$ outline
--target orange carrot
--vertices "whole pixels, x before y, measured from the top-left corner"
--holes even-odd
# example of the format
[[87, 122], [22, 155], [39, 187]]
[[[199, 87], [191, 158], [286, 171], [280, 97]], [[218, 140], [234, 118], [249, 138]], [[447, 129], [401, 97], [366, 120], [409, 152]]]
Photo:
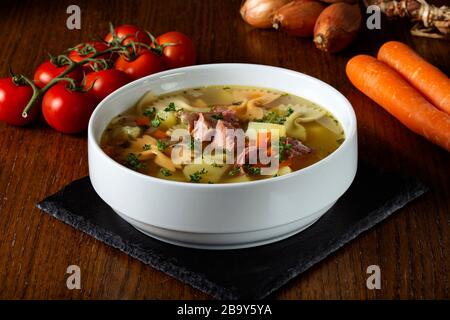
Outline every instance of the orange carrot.
[[391, 41], [385, 43], [379, 50], [378, 55], [378, 59], [382, 61], [397, 71], [405, 78], [429, 100], [433, 104], [440, 109], [450, 114], [450, 80], [445, 74], [422, 58], [412, 49], [403, 43], [395, 41]]
[[352, 58], [348, 63], [346, 69], [347, 75], [353, 85], [380, 105], [411, 130], [450, 151], [450, 115], [437, 109], [429, 102], [398, 73], [382, 62], [370, 56], [364, 55], [359, 55]]
[[292, 164], [292, 160], [288, 159], [290, 160], [285, 160], [280, 162], [279, 167], [291, 166]]
[[271, 132], [269, 131], [265, 132], [258, 132], [257, 137], [257, 144], [258, 148], [267, 148], [271, 141]]
[[165, 131], [159, 129], [152, 133], [153, 136], [158, 139], [162, 139], [167, 138], [167, 135]]
[[135, 121], [138, 126], [142, 126], [149, 125], [150, 123], [150, 121], [148, 117], [139, 117], [141, 118], [137, 118], [136, 121]]

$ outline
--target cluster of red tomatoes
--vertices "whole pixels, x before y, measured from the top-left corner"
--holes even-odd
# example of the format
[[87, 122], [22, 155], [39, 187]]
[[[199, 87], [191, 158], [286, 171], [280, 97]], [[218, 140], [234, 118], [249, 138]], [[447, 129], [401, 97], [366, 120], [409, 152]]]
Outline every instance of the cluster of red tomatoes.
[[[113, 91], [133, 80], [168, 69], [194, 65], [196, 57], [194, 44], [187, 36], [179, 32], [168, 32], [154, 39], [145, 31], [135, 26], [129, 25], [123, 25], [115, 28], [102, 41], [81, 44], [70, 50], [67, 55], [68, 59], [79, 64], [70, 72], [63, 77], [59, 77], [66, 69], [70, 67], [71, 63], [60, 65], [52, 60], [46, 61], [36, 68], [33, 80], [24, 81], [24, 76], [0, 79], [0, 120], [9, 124], [21, 126], [34, 121], [39, 114], [41, 109], [47, 123], [56, 130], [65, 133], [76, 133], [86, 129], [91, 114], [99, 102]], [[31, 99], [38, 100], [24, 117], [23, 111]], [[104, 67], [98, 69], [98, 61], [107, 61]], [[40, 93], [37, 97], [33, 97], [36, 92]], [[95, 54], [95, 59], [88, 59]]]

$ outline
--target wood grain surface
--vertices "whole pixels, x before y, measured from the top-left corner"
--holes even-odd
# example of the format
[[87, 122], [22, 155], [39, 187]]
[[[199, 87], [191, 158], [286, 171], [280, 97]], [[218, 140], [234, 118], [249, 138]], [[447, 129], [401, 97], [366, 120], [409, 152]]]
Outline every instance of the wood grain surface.
[[[81, 8], [82, 29], [73, 31], [66, 29], [66, 8], [75, 1], [60, 1], [12, 1], [0, 3], [0, 27], [2, 38], [0, 49], [0, 75], [5, 78], [10, 64], [16, 72], [31, 75], [38, 64], [46, 58], [47, 52], [59, 53], [77, 43], [106, 34], [108, 22], [137, 24], [157, 35], [170, 30], [179, 30], [194, 38], [198, 52], [198, 63], [235, 62], [266, 64], [296, 70], [318, 78], [334, 86], [352, 102], [358, 118], [360, 157], [374, 164], [420, 178], [431, 187], [428, 193], [394, 214], [391, 218], [365, 233], [332, 256], [315, 266], [271, 296], [277, 299], [415, 299], [450, 298], [450, 154], [409, 131], [382, 109], [355, 89], [346, 78], [344, 68], [349, 58], [358, 53], [375, 54], [378, 47], [386, 40], [397, 39], [405, 42], [446, 73], [450, 73], [450, 42], [411, 37], [406, 22], [382, 20], [382, 30], [365, 30], [350, 48], [338, 55], [325, 54], [315, 49], [310, 39], [298, 39], [273, 31], [254, 30], [242, 21], [238, 13], [240, 0], [76, 1]], [[54, 219], [35, 208], [37, 202], [75, 179], [88, 174], [86, 135], [71, 136], [61, 134], [51, 129], [42, 121], [27, 128], [17, 128], [0, 123], [0, 299], [209, 299], [206, 295]], [[381, 290], [367, 290], [366, 285], [366, 268], [373, 264], [381, 266]], [[66, 267], [74, 264], [81, 267], [81, 290], [68, 290], [66, 286]]]

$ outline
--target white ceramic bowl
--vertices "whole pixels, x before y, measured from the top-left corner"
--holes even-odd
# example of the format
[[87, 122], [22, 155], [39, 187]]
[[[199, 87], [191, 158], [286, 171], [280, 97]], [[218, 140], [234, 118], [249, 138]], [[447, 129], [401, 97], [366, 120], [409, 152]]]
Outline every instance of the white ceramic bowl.
[[[148, 235], [166, 242], [189, 247], [213, 249], [228, 249], [250, 247], [269, 243], [286, 238], [308, 227], [323, 215], [349, 187], [354, 178], [357, 168], [357, 141], [356, 118], [350, 103], [342, 94], [322, 81], [294, 71], [269, 66], [245, 64], [210, 64], [176, 69], [156, 74], [134, 81], [111, 94], [98, 105], [90, 120], [88, 131], [89, 170], [92, 184], [98, 194], [118, 214], [135, 227]], [[106, 155], [98, 145], [103, 131], [111, 119], [135, 104], [141, 96], [150, 89], [157, 94], [207, 85], [243, 85], [276, 89], [306, 98], [328, 109], [343, 126], [346, 139], [338, 149], [326, 158], [306, 168], [284, 176], [251, 182], [227, 184], [197, 184], [169, 181], [143, 175], [121, 165]]]

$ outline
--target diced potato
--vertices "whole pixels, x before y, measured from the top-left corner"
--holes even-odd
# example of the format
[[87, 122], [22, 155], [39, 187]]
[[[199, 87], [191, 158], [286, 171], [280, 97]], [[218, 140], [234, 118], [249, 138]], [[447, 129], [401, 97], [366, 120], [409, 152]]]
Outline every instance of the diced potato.
[[193, 182], [208, 183], [215, 183], [219, 182], [221, 178], [228, 169], [227, 165], [222, 166], [218, 166], [205, 164], [189, 164], [184, 167], [183, 173], [187, 181]]
[[169, 111], [159, 110], [156, 115], [161, 121], [160, 127], [167, 129], [177, 124], [177, 120], [176, 113], [173, 111]]
[[253, 180], [248, 176], [246, 175], [240, 175], [238, 176], [232, 177], [223, 181], [226, 183], [232, 183], [245, 182], [249, 182]]
[[123, 140], [134, 139], [138, 138], [141, 134], [143, 130], [139, 127], [135, 126], [122, 126], [124, 127], [119, 127], [114, 130], [113, 134], [113, 138], [117, 140]]
[[277, 176], [282, 176], [288, 174], [292, 172], [292, 169], [288, 166], [283, 166], [285, 167], [281, 167], [278, 171], [276, 175]]
[[280, 138], [281, 137], [286, 136], [286, 130], [285, 126], [277, 124], [260, 122], [249, 122], [246, 134], [251, 140], [256, 140], [257, 138], [258, 132], [263, 131], [265, 130], [268, 134], [272, 131], [270, 130], [278, 130], [278, 134]]

